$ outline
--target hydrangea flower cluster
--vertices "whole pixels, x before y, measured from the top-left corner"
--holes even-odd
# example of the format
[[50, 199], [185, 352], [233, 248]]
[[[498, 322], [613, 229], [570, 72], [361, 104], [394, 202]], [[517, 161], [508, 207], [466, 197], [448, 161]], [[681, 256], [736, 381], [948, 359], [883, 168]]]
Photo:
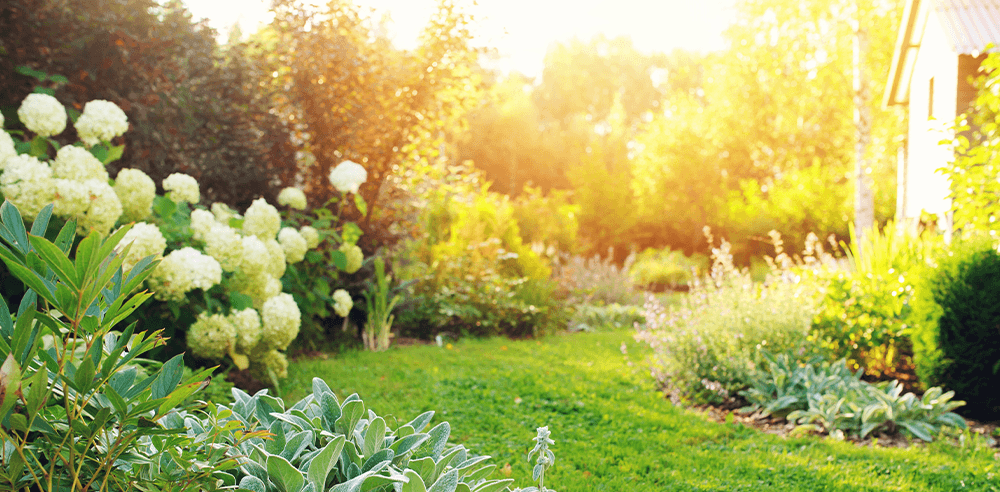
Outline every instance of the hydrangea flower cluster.
[[299, 232], [306, 241], [307, 247], [309, 249], [314, 249], [319, 246], [321, 241], [320, 236], [318, 230], [310, 226], [304, 226], [299, 229]]
[[63, 132], [66, 127], [68, 116], [64, 107], [57, 99], [50, 95], [38, 93], [31, 93], [22, 102], [17, 113], [20, 120], [28, 130], [42, 137], [50, 137]]
[[353, 300], [348, 292], [343, 289], [337, 289], [332, 295], [334, 302], [334, 310], [338, 316], [346, 318], [353, 307]]
[[329, 175], [329, 179], [334, 188], [343, 193], [358, 193], [360, 185], [367, 181], [367, 171], [360, 165], [349, 160], [345, 160], [332, 169]]
[[85, 104], [81, 115], [77, 120], [74, 125], [80, 140], [88, 146], [93, 146], [101, 142], [107, 142], [116, 137], [123, 135], [128, 129], [127, 115], [114, 103], [104, 100], [92, 100]]
[[288, 227], [280, 229], [278, 236], [278, 241], [283, 249], [286, 261], [290, 264], [299, 262], [303, 260], [308, 249], [308, 242], [298, 230]]
[[219, 262], [210, 256], [206, 255], [191, 247], [186, 247], [179, 250], [173, 251], [166, 255], [147, 280], [156, 299], [166, 301], [171, 300], [178, 301], [182, 300], [187, 292], [199, 288], [206, 291], [221, 281], [222, 271]]
[[362, 265], [364, 257], [361, 248], [354, 244], [343, 243], [339, 248], [340, 251], [344, 253], [347, 258], [345, 273], [352, 274], [358, 271]]
[[0, 191], [6, 199], [15, 204], [19, 209], [24, 217], [33, 218], [49, 203], [55, 198], [55, 192], [51, 169], [48, 165], [29, 155], [17, 155], [6, 160], [4, 172], [0, 178]]
[[135, 224], [122, 238], [119, 244], [119, 248], [131, 243], [131, 247], [123, 263], [123, 267], [125, 271], [131, 270], [142, 258], [153, 255], [157, 258], [162, 257], [167, 245], [165, 239], [160, 230], [156, 225], [141, 222]]
[[188, 345], [193, 355], [200, 358], [217, 360], [225, 357], [234, 347], [236, 339], [236, 328], [226, 316], [220, 314], [208, 315], [200, 313], [196, 322], [189, 327], [187, 334]]
[[128, 221], [142, 221], [151, 215], [156, 189], [154, 181], [142, 171], [133, 169], [122, 169], [118, 174], [115, 181], [114, 188], [122, 203], [124, 219]]
[[297, 335], [301, 322], [301, 313], [292, 296], [286, 292], [273, 297], [265, 302], [261, 311], [262, 327], [262, 335], [261, 342], [271, 349], [284, 350]]
[[247, 234], [251, 234], [257, 236], [263, 240], [273, 239], [277, 234], [281, 226], [281, 219], [278, 210], [273, 206], [267, 203], [266, 199], [260, 198], [253, 201], [251, 205], [246, 212], [243, 227], [243, 231]]
[[198, 183], [193, 177], [182, 173], [173, 173], [163, 180], [162, 184], [165, 191], [169, 192], [169, 198], [175, 202], [187, 202], [193, 204], [200, 202], [200, 191]]
[[303, 210], [307, 208], [307, 200], [303, 191], [297, 188], [291, 187], [286, 187], [278, 194], [278, 203], [281, 205], [288, 206], [294, 209]]

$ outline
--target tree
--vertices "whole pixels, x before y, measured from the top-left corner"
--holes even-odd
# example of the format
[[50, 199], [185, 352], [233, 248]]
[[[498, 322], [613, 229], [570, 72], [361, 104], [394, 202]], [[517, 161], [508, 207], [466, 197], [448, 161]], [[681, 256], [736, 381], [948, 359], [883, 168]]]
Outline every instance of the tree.
[[381, 28], [347, 0], [333, 0], [319, 8], [293, 0], [277, 0], [274, 5], [275, 20], [258, 38], [275, 75], [269, 84], [282, 92], [275, 100], [277, 113], [295, 129], [296, 139], [314, 159], [298, 166], [307, 194], [320, 205], [335, 193], [327, 178], [331, 168], [344, 160], [352, 160], [367, 168], [368, 180], [360, 190], [369, 210], [361, 225], [367, 232], [379, 230], [372, 222], [389, 191], [383, 187], [389, 178], [433, 161], [439, 154], [446, 134], [462, 126], [464, 115], [477, 99], [480, 82], [476, 69], [479, 52], [470, 46], [469, 17], [451, 2], [444, 0], [422, 34], [418, 48], [407, 51], [394, 49]]

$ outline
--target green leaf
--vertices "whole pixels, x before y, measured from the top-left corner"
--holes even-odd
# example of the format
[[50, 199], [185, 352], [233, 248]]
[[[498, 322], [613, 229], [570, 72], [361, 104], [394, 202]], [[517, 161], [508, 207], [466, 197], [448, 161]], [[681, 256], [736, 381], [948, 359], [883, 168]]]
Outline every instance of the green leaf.
[[61, 281], [67, 284], [75, 290], [80, 290], [80, 279], [76, 276], [76, 271], [72, 263], [66, 255], [54, 244], [43, 237], [36, 236], [32, 235], [29, 239], [31, 244], [45, 262], [47, 266], [53, 270]]
[[403, 473], [408, 480], [401, 488], [401, 492], [427, 492], [424, 482], [418, 473], [410, 469], [406, 469]]
[[93, 383], [93, 379], [95, 374], [95, 367], [92, 358], [88, 357], [84, 357], [83, 361], [79, 365], [74, 376], [74, 381], [76, 390], [81, 393], [87, 393], [90, 389]]
[[97, 160], [105, 164], [108, 163], [107, 159], [109, 153], [107, 147], [101, 144], [97, 144], [90, 148], [89, 151]]
[[183, 373], [183, 353], [172, 358], [161, 367], [160, 372], [152, 384], [151, 392], [151, 398], [155, 400], [166, 397], [176, 388], [182, 377]]
[[488, 481], [481, 484], [476, 488], [472, 490], [475, 492], [498, 492], [506, 489], [506, 487], [515, 481], [512, 479], [500, 479], [502, 480]]
[[310, 463], [307, 475], [310, 483], [312, 483], [315, 490], [320, 491], [325, 490], [325, 485], [330, 472], [336, 465], [346, 441], [345, 436], [341, 435], [331, 440]]
[[266, 460], [266, 466], [269, 477], [278, 487], [281, 492], [298, 492], [303, 486], [304, 480], [301, 472], [294, 467], [285, 459], [277, 455], [269, 455]]
[[116, 161], [120, 159], [124, 151], [124, 145], [119, 145], [108, 148], [106, 157], [100, 162], [107, 164]]
[[241, 480], [239, 484], [239, 488], [252, 492], [266, 492], [266, 488], [265, 484], [261, 479], [251, 475], [245, 475]]
[[428, 492], [455, 492], [457, 487], [459, 478], [458, 475], [458, 470], [452, 469], [441, 476], [428, 490]]
[[245, 294], [237, 292], [229, 292], [230, 305], [233, 310], [242, 310], [253, 307], [253, 299], [249, 296]]
[[9, 308], [1, 295], [0, 297], [0, 337], [4, 340], [9, 340], [13, 335], [14, 326], [12, 317], [10, 315]]
[[367, 204], [360, 194], [354, 194], [354, 202], [358, 210], [363, 217], [367, 216]]
[[166, 219], [171, 217], [177, 209], [177, 204], [164, 196], [157, 195], [154, 199], [153, 210], [159, 217]]
[[371, 457], [380, 449], [384, 442], [386, 426], [384, 421], [381, 417], [377, 417], [369, 423], [364, 436], [364, 443], [362, 449], [363, 455], [367, 458]]
[[[29, 155], [43, 160], [47, 156], [49, 144], [46, 138], [39, 136], [35, 136], [30, 142], [30, 146]], [[36, 92], [40, 92], [36, 88]]]
[[30, 232], [33, 235], [40, 236], [44, 236], [49, 223], [54, 205], [50, 203], [41, 210], [36, 217], [32, 225]]
[[341, 236], [344, 243], [351, 244], [356, 244], [357, 242], [363, 234], [363, 230], [353, 222], [345, 222], [341, 232]]
[[22, 217], [16, 206], [8, 201], [4, 201], [0, 208], [0, 230], [6, 233], [1, 236], [9, 242], [24, 256], [30, 251], [30, 246], [24, 226]]
[[348, 435], [352, 434], [358, 422], [362, 419], [365, 412], [364, 402], [357, 400], [352, 400], [344, 403], [341, 408], [342, 414], [335, 422], [334, 430], [338, 433]]
[[330, 259], [332, 264], [342, 271], [346, 270], [347, 264], [347, 259], [345, 253], [338, 250], [330, 251]]

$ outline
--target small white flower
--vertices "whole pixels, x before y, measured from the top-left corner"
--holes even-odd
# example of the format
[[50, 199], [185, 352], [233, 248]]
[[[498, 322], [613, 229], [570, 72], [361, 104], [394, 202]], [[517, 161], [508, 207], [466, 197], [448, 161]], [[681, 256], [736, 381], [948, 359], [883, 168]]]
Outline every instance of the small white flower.
[[259, 341], [262, 334], [261, 323], [260, 317], [256, 310], [251, 307], [246, 309], [232, 312], [228, 317], [230, 321], [236, 329], [236, 340], [237, 344], [236, 348], [243, 353], [248, 353]]
[[288, 206], [294, 209], [303, 210], [307, 207], [307, 200], [303, 191], [297, 188], [291, 187], [286, 187], [279, 193], [278, 200], [278, 204]]
[[299, 262], [303, 260], [309, 248], [306, 240], [295, 228], [285, 227], [280, 230], [278, 236], [278, 241], [283, 249], [285, 254], [286, 261], [290, 264]]
[[243, 226], [243, 233], [250, 235], [255, 235], [263, 240], [274, 239], [281, 226], [281, 218], [279, 212], [262, 197], [253, 201], [251, 205], [246, 211]]
[[275, 296], [265, 302], [261, 311], [263, 330], [261, 341], [270, 347], [279, 350], [284, 350], [298, 334], [301, 322], [301, 313], [292, 296], [286, 292]]
[[362, 265], [364, 257], [361, 248], [353, 244], [344, 243], [339, 247], [339, 251], [343, 252], [347, 258], [345, 272], [349, 274], [352, 274], [358, 271]]
[[126, 273], [133, 268], [138, 261], [148, 256], [161, 257], [166, 249], [166, 241], [160, 230], [156, 225], [143, 222], [137, 223], [124, 235], [119, 244], [119, 248], [123, 248], [127, 243], [132, 245], [123, 263], [123, 268]]
[[317, 247], [320, 242], [320, 238], [318, 230], [310, 226], [304, 226], [300, 228], [299, 232], [302, 236], [306, 240], [308, 249], [313, 249]]
[[74, 124], [80, 139], [88, 146], [92, 146], [104, 141], [110, 141], [114, 138], [123, 135], [128, 129], [127, 116], [118, 106], [111, 102], [104, 100], [94, 100], [86, 103], [81, 115]]
[[55, 191], [51, 168], [45, 163], [27, 154], [23, 154], [7, 158], [4, 171], [0, 178], [0, 191], [4, 197], [17, 206], [23, 217], [32, 219], [48, 204], [54, 201]]
[[110, 179], [104, 164], [84, 148], [73, 146], [64, 146], [58, 150], [55, 158], [51, 166], [55, 178], [68, 179], [81, 182], [91, 179], [98, 179], [106, 182]]
[[224, 203], [216, 202], [211, 205], [211, 211], [215, 216], [217, 221], [228, 226], [230, 219], [236, 218], [240, 218], [241, 216]]
[[338, 316], [347, 317], [353, 306], [353, 301], [349, 293], [343, 289], [337, 289], [332, 295], [334, 302], [334, 309]]
[[248, 276], [256, 276], [266, 273], [270, 260], [270, 255], [266, 246], [262, 240], [255, 236], [243, 236], [241, 240], [242, 246], [242, 257], [240, 261], [240, 269]]
[[148, 280], [151, 289], [158, 300], [182, 300], [187, 292], [199, 288], [206, 290], [217, 284], [221, 281], [222, 271], [221, 267], [215, 259], [189, 247], [173, 251], [165, 256]]
[[191, 176], [181, 173], [173, 173], [162, 181], [163, 189], [170, 193], [169, 198], [175, 202], [187, 202], [193, 204], [197, 204], [200, 200], [200, 192], [198, 182]]
[[367, 172], [362, 166], [352, 161], [346, 160], [337, 165], [329, 174], [329, 178], [332, 185], [341, 193], [357, 193], [361, 184], [367, 180]]
[[214, 214], [206, 210], [200, 209], [191, 210], [190, 221], [190, 227], [193, 233], [193, 239], [200, 241], [205, 241], [207, 235], [215, 224], [217, 223]]
[[128, 221], [142, 221], [152, 214], [152, 204], [156, 194], [156, 189], [154, 181], [142, 171], [134, 169], [122, 169], [118, 174], [115, 180], [114, 189], [122, 204], [124, 218]]
[[222, 359], [227, 355], [229, 348], [235, 345], [237, 335], [236, 328], [227, 317], [220, 314], [208, 316], [204, 313], [200, 313], [196, 322], [190, 326], [186, 334], [187, 343], [193, 355], [201, 358], [217, 360]]
[[56, 98], [46, 94], [32, 93], [25, 98], [18, 110], [18, 117], [27, 129], [43, 137], [49, 137], [59, 134], [65, 129], [68, 116], [64, 107]]
[[119, 199], [113, 188], [105, 181], [97, 179], [91, 179], [84, 182], [90, 203], [86, 213], [78, 218], [77, 231], [81, 234], [87, 234], [92, 230], [106, 236], [123, 213], [123, 208]]
[[267, 270], [267, 273], [275, 278], [279, 279], [283, 276], [287, 266], [285, 253], [283, 248], [280, 243], [274, 239], [269, 239], [263, 243], [268, 251], [269, 258]]
[[244, 254], [242, 238], [234, 229], [226, 225], [217, 223], [213, 223], [212, 227], [205, 236], [205, 252], [217, 260], [224, 271], [234, 271], [239, 268], [242, 262]]

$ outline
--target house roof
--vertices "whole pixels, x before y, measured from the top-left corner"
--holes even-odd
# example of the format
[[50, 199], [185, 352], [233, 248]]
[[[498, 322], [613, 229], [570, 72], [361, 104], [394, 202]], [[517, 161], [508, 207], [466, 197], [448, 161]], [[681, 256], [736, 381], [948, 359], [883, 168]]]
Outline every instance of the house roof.
[[909, 82], [920, 46], [924, 23], [930, 21], [929, 14], [939, 22], [950, 44], [951, 50], [957, 55], [965, 54], [976, 55], [983, 51], [988, 44], [1000, 45], [1000, 0], [907, 0], [904, 11], [884, 96], [885, 106], [908, 103]]

